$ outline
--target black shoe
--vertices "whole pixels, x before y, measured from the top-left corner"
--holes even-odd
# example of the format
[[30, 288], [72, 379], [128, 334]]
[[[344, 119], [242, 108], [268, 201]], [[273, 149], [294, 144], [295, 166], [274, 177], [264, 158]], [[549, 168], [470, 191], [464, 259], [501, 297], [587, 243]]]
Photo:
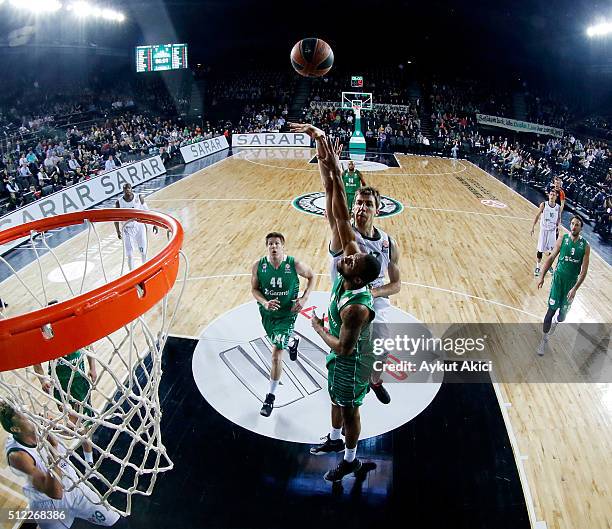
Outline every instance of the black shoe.
[[332, 441], [328, 433], [327, 436], [321, 438], [326, 439], [324, 443], [310, 449], [310, 453], [313, 455], [321, 455], [330, 453], [335, 452], [340, 452], [345, 449], [345, 445], [344, 440], [340, 439]]
[[389, 404], [391, 400], [390, 396], [388, 392], [384, 387], [382, 383], [374, 384], [370, 382], [370, 387], [374, 392], [379, 401], [384, 404]]
[[352, 473], [357, 473], [361, 469], [362, 465], [361, 461], [357, 458], [350, 463], [343, 459], [342, 460], [335, 469], [330, 470], [324, 475], [324, 479], [331, 482], [338, 482], [348, 475]]
[[275, 400], [275, 395], [270, 393], [269, 392], [266, 396], [264, 403], [260, 411], [261, 416], [269, 417], [271, 414], [273, 409], [273, 405]]
[[291, 361], [296, 361], [298, 352], [299, 338], [300, 337], [295, 337], [294, 336], [292, 345], [288, 347], [289, 357]]

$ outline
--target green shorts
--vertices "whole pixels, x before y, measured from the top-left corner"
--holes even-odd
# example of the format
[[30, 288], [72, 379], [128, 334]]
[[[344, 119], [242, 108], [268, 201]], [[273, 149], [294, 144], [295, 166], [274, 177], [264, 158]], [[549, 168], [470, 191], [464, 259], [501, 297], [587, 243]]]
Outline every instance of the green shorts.
[[278, 316], [272, 317], [267, 313], [262, 310], [260, 312], [263, 326], [267, 336], [271, 343], [279, 349], [287, 349], [289, 340], [293, 334], [294, 330], [294, 325], [297, 317], [297, 313], [287, 312]]
[[372, 354], [351, 355], [341, 356], [333, 352], [327, 354], [326, 363], [328, 371], [328, 389], [331, 400], [334, 404], [345, 407], [357, 407], [361, 405], [368, 391], [374, 358]]
[[577, 281], [577, 277], [573, 276], [566, 276], [556, 272], [553, 277], [551, 288], [548, 301], [548, 308], [554, 310], [560, 309], [562, 313], [567, 313], [571, 307], [571, 303], [568, 299], [567, 296], [569, 292], [575, 285]]
[[[88, 395], [91, 387], [90, 381], [81, 375], [75, 373], [70, 384], [70, 378], [58, 377], [61, 386], [67, 401], [74, 410], [89, 416], [94, 416], [90, 405], [90, 395]], [[62, 402], [62, 396], [56, 387], [53, 394], [58, 401]], [[89, 404], [84, 406], [83, 404]]]
[[356, 194], [347, 194], [347, 201], [349, 212], [350, 213], [353, 207], [354, 202]]

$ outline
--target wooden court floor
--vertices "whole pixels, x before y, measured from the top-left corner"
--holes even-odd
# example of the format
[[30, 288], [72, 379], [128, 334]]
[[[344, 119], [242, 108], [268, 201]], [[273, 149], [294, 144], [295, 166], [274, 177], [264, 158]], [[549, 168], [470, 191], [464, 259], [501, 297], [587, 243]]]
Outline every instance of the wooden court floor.
[[[529, 234], [537, 208], [490, 175], [466, 161], [398, 155], [400, 167], [364, 173], [367, 182], [405, 206], [403, 212], [375, 223], [394, 237], [401, 252], [402, 291], [391, 299], [395, 305], [426, 323], [513, 323], [542, 321], [551, 279], [540, 292], [532, 275], [537, 237]], [[250, 301], [250, 265], [265, 252], [264, 235], [271, 230], [285, 233], [287, 252], [308, 263], [318, 275], [315, 290], [328, 290], [328, 226], [324, 219], [294, 209], [292, 199], [299, 195], [322, 190], [316, 165], [307, 162], [313, 153], [302, 149], [265, 149], [245, 151], [202, 170], [148, 197], [149, 206], [177, 217], [185, 227], [185, 251], [189, 260], [189, 274], [180, 313], [171, 334], [196, 337], [209, 322], [237, 305]], [[534, 528], [611, 528], [612, 466], [612, 384], [537, 384], [499, 383], [497, 390], [520, 470]], [[570, 322], [612, 322], [612, 272], [610, 266], [592, 252], [589, 275], [578, 293], [568, 318]], [[0, 466], [0, 508], [19, 504], [19, 485], [4, 462]], [[69, 260], [83, 236], [79, 235], [55, 250], [60, 260]], [[18, 291], [13, 279], [2, 283], [2, 297], [8, 299]], [[109, 258], [112, 267], [120, 268], [121, 248]], [[111, 245], [113, 230], [108, 226], [101, 239]], [[22, 275], [33, 280], [37, 272], [32, 265]]]

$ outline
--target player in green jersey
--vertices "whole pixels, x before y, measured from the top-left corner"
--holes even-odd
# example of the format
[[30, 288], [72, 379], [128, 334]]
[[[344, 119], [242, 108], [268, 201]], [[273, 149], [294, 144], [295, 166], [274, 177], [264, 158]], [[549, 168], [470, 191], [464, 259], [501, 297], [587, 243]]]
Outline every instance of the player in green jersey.
[[[94, 349], [90, 346], [83, 349], [79, 349], [50, 363], [48, 369], [48, 375], [46, 375], [41, 364], [36, 364], [32, 367], [37, 375], [43, 391], [50, 394], [59, 402], [65, 401], [75, 413], [68, 411], [68, 416], [73, 428], [77, 430], [87, 426], [76, 413], [91, 417], [93, 413], [91, 402], [91, 384], [96, 382], [98, 377], [95, 360], [92, 354]], [[85, 440], [82, 443], [84, 458], [88, 464], [93, 465], [93, 453], [91, 441]], [[87, 359], [89, 373], [87, 373], [85, 366], [85, 359]], [[47, 305], [57, 304], [57, 300], [52, 300]], [[58, 403], [59, 411], [63, 410], [62, 406]], [[56, 387], [58, 382], [60, 387]]]
[[356, 193], [360, 186], [364, 187], [367, 185], [360, 171], [355, 169], [355, 165], [353, 160], [348, 161], [348, 169], [342, 173], [342, 178], [347, 198], [347, 201], [349, 212], [352, 211]]
[[[314, 275], [310, 267], [291, 256], [286, 255], [284, 250], [285, 238], [281, 233], [273, 232], [266, 235], [266, 245], [269, 253], [254, 263], [252, 268], [251, 289], [252, 294], [259, 303], [259, 311], [266, 334], [273, 346], [271, 364], [270, 387], [260, 412], [263, 416], [268, 417], [272, 412], [276, 393], [282, 372], [282, 351], [288, 349], [291, 361], [297, 360], [298, 340], [296, 336], [292, 338], [295, 321], [299, 312], [303, 308], [314, 286]], [[299, 276], [307, 278], [307, 286], [302, 296], [299, 296]]]
[[583, 282], [588, 272], [590, 253], [590, 244], [580, 235], [583, 225], [583, 221], [578, 215], [571, 218], [570, 234], [564, 234], [559, 237], [553, 251], [544, 264], [541, 278], [538, 284], [538, 288], [542, 288], [546, 273], [559, 254], [559, 260], [554, 274], [548, 301], [548, 310], [544, 319], [542, 340], [537, 350], [538, 355], [544, 355], [549, 338], [554, 331], [558, 323], [564, 321], [578, 289]]
[[[331, 211], [327, 213], [334, 216], [344, 256], [337, 261], [338, 275], [333, 285], [328, 313], [330, 326], [329, 331], [325, 329], [323, 319], [314, 315], [311, 321], [313, 327], [331, 351], [327, 357], [328, 389], [331, 400], [331, 415], [332, 429], [323, 445], [311, 448], [311, 453], [316, 455], [344, 450], [344, 457], [338, 465], [325, 474], [325, 479], [334, 482], [340, 481], [347, 475], [358, 471], [362, 465], [356, 454], [361, 425], [359, 409], [368, 390], [373, 360], [371, 348], [371, 323], [374, 318], [373, 299], [368, 285], [379, 276], [381, 265], [374, 255], [361, 251], [356, 241], [356, 236], [351, 223], [351, 216], [347, 206], [346, 196], [338, 154], [340, 150], [338, 143], [334, 145], [319, 129], [309, 126], [304, 130], [316, 139], [318, 163], [327, 194], [331, 193]], [[340, 436], [343, 424], [345, 429], [346, 447]]]

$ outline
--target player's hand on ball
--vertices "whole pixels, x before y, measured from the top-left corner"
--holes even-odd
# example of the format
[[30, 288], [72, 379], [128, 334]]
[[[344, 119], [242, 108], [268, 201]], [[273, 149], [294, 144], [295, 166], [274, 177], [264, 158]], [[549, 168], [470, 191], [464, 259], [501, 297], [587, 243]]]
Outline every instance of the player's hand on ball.
[[267, 302], [265, 308], [271, 311], [275, 311], [279, 309], [280, 307], [280, 303], [278, 299], [273, 299], [268, 301]]

